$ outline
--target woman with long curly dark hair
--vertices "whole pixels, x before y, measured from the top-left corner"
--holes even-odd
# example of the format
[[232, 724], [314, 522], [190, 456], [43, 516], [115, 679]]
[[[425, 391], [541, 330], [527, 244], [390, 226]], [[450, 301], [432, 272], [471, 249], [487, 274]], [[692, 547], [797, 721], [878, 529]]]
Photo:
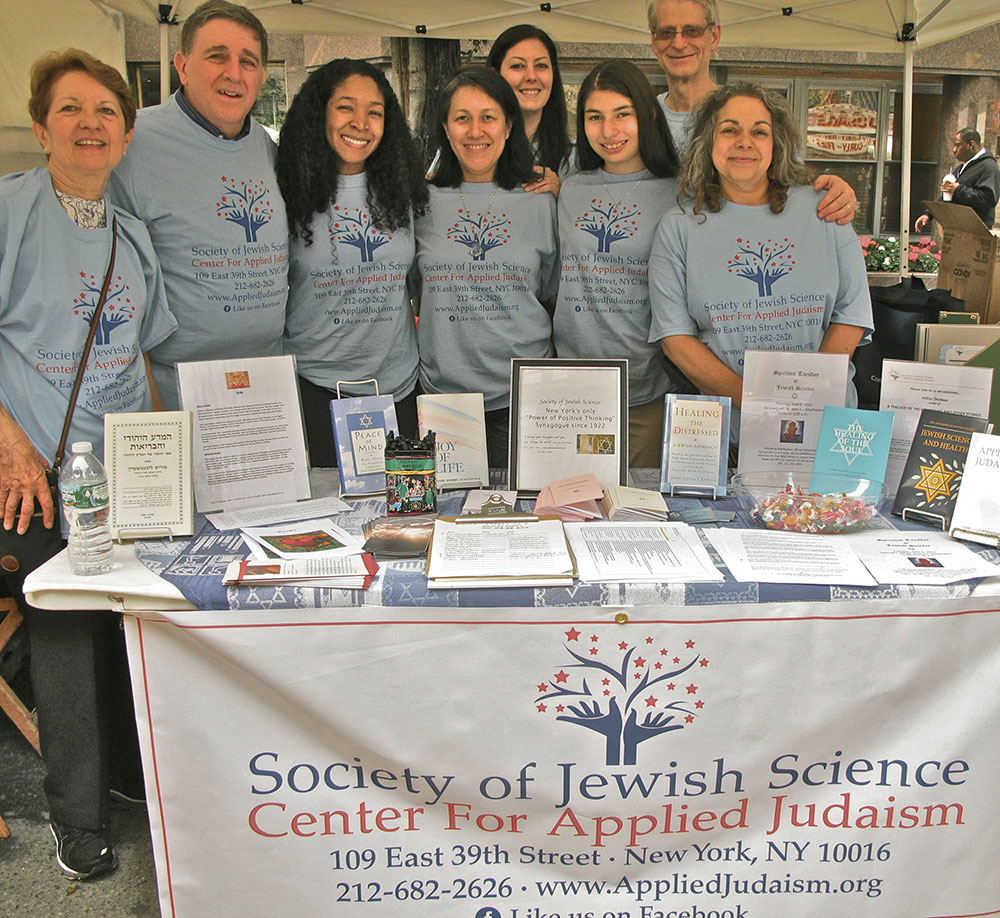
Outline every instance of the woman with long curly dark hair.
[[413, 216], [423, 212], [428, 199], [418, 155], [399, 103], [383, 73], [365, 61], [338, 58], [313, 72], [294, 99], [281, 132], [276, 169], [291, 232], [288, 303], [283, 352], [296, 355], [311, 458], [315, 466], [337, 465], [329, 407], [331, 398], [374, 394], [373, 378], [381, 394], [393, 394], [401, 434], [415, 435], [418, 363], [415, 324], [406, 288], [406, 277], [414, 257]]

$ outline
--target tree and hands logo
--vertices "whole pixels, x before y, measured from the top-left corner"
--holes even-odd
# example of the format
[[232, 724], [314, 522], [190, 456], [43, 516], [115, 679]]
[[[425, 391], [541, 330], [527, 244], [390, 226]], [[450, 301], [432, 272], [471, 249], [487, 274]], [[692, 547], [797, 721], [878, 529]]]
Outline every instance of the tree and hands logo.
[[[673, 681], [695, 667], [706, 668], [710, 661], [694, 650], [696, 641], [686, 640], [683, 651], [675, 653], [664, 647], [657, 647], [653, 637], [647, 636], [643, 644], [636, 648], [624, 640], [606, 649], [596, 633], [581, 641], [584, 633], [573, 627], [566, 634], [565, 649], [576, 662], [561, 669], [547, 681], [538, 684], [534, 704], [539, 713], [555, 713], [557, 721], [573, 724], [600, 734], [606, 739], [606, 765], [635, 765], [638, 746], [655, 737], [690, 726], [705, 703], [698, 696], [699, 686], [690, 680], [686, 686]], [[565, 670], [583, 670], [578, 680]], [[571, 642], [580, 645], [578, 650], [570, 647]], [[678, 695], [684, 700], [669, 700]]]
[[508, 243], [510, 237], [509, 230], [505, 228], [511, 224], [506, 214], [494, 215], [488, 211], [485, 215], [480, 212], [473, 214], [471, 210], [459, 208], [457, 212], [458, 219], [447, 231], [447, 238], [469, 248], [473, 259], [483, 261], [490, 250]]
[[573, 225], [596, 238], [598, 244], [597, 253], [608, 253], [614, 243], [633, 236], [637, 229], [637, 222], [634, 218], [641, 215], [641, 209], [632, 205], [624, 205], [621, 200], [607, 205], [602, 199], [594, 198], [591, 202], [591, 208], [576, 219]]
[[748, 240], [737, 237], [738, 254], [728, 260], [728, 271], [757, 284], [759, 296], [771, 296], [773, 282], [792, 272], [796, 263], [789, 253], [796, 247], [785, 238], [777, 242], [771, 239], [761, 242], [752, 243]]
[[[128, 295], [130, 288], [123, 280], [122, 275], [117, 275], [109, 285], [105, 304], [102, 310], [94, 340], [95, 345], [110, 344], [111, 334], [115, 329], [134, 318], [135, 306]], [[83, 290], [73, 299], [73, 313], [89, 326], [92, 320], [100, 294], [103, 279], [98, 279], [96, 275], [80, 271]]]
[[256, 242], [258, 230], [272, 220], [274, 212], [269, 199], [270, 191], [263, 182], [255, 181], [239, 180], [222, 175], [221, 180], [226, 192], [216, 204], [218, 216], [243, 228], [245, 232], [246, 242]]
[[329, 232], [331, 241], [339, 242], [356, 247], [359, 251], [362, 262], [370, 262], [374, 260], [374, 251], [392, 240], [391, 234], [382, 233], [373, 225], [369, 211], [362, 208], [349, 208], [334, 204], [335, 222], [331, 223]]

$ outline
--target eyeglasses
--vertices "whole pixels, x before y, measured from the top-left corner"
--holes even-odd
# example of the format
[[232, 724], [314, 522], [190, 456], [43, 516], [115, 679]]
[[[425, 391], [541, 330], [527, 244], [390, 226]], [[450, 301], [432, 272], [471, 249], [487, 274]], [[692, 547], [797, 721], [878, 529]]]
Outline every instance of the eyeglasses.
[[709, 23], [703, 26], [686, 25], [680, 29], [670, 27], [658, 28], [653, 33], [653, 37], [657, 42], [668, 43], [674, 41], [679, 34], [686, 40], [690, 41], [700, 39], [711, 26]]

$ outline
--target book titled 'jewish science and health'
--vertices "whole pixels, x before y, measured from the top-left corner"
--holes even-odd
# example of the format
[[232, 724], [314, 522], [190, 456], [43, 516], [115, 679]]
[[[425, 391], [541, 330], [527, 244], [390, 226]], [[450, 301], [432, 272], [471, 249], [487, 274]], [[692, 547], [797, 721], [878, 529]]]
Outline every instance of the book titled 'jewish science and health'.
[[987, 431], [988, 420], [965, 415], [924, 409], [921, 413], [900, 482], [892, 513], [904, 518], [928, 523], [942, 529], [949, 528], [959, 488], [963, 480], [967, 455], [973, 434]]

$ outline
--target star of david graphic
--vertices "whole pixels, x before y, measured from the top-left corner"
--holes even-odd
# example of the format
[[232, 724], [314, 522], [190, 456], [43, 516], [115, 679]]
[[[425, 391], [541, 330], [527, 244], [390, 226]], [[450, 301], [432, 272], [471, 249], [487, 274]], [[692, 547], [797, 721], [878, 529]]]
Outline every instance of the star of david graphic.
[[923, 491], [929, 503], [939, 497], [951, 497], [950, 485], [958, 473], [946, 469], [942, 459], [938, 458], [933, 466], [920, 465], [921, 476], [914, 488], [918, 491]]
[[610, 453], [613, 449], [613, 443], [611, 439], [607, 437], [601, 437], [598, 442], [598, 451], [602, 453]]
[[[860, 456], [873, 456], [870, 441], [870, 436], [866, 436], [866, 431], [860, 422], [855, 420], [845, 428], [834, 428], [837, 443], [830, 447], [830, 452], [843, 454], [848, 466], [852, 465], [856, 458]], [[847, 445], [850, 440], [852, 445]]]
[[371, 416], [366, 413], [360, 417], [359, 421], [360, 427], [367, 428], [372, 426], [374, 422]]

